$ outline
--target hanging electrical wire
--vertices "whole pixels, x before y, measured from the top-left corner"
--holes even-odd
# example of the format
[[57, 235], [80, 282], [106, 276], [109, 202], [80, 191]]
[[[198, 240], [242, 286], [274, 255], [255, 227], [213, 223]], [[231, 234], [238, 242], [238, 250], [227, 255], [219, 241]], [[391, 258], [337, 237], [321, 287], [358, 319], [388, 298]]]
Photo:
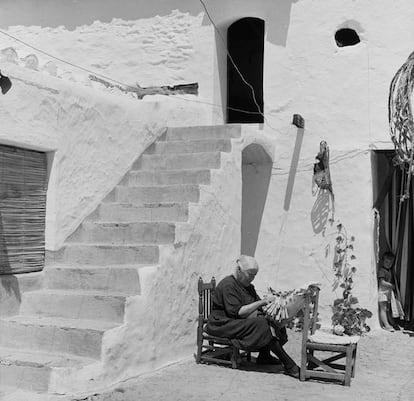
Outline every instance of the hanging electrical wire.
[[229, 51], [227, 46], [226, 41], [211, 16], [203, 0], [199, 0], [203, 7], [207, 16], [214, 28], [221, 40], [224, 46], [228, 58], [243, 82], [244, 84], [248, 86], [251, 92], [253, 100], [257, 109], [259, 114], [264, 118], [265, 118], [260, 106], [257, 101], [255, 91], [253, 87], [245, 78], [236, 64]]
[[[281, 132], [277, 129], [269, 124], [257, 101], [256, 94], [254, 88], [246, 79], [242, 73], [229, 52], [226, 42], [224, 38], [210, 14], [203, 0], [199, 0], [207, 16], [221, 40], [229, 60], [245, 85], [250, 89], [253, 101], [258, 111], [245, 110], [227, 106], [224, 107], [226, 110], [230, 110], [248, 114], [257, 114], [262, 116], [265, 124], [274, 131]], [[24, 41], [0, 29], [0, 34], [8, 37], [23, 45], [28, 47], [48, 57], [75, 68], [117, 84], [127, 87], [131, 86], [120, 81], [78, 65], [56, 56]], [[189, 102], [209, 105], [214, 107], [223, 108], [223, 106], [223, 105], [192, 99], [183, 98], [175, 95], [174, 98]]]
[[[123, 86], [126, 88], [130, 87], [131, 85], [122, 82], [105, 75], [78, 65], [76, 64], [56, 56], [39, 48], [28, 43], [12, 35], [0, 30], [0, 34], [2, 34], [14, 40], [19, 43], [32, 49], [50, 58], [70, 66], [106, 80]], [[192, 103], [203, 104], [222, 109], [224, 105], [193, 99], [189, 99], [174, 95], [173, 99], [177, 99]], [[249, 114], [263, 114], [260, 112], [250, 111], [238, 108], [230, 107], [227, 106], [226, 109], [242, 113]], [[2, 93], [5, 94], [6, 92]]]

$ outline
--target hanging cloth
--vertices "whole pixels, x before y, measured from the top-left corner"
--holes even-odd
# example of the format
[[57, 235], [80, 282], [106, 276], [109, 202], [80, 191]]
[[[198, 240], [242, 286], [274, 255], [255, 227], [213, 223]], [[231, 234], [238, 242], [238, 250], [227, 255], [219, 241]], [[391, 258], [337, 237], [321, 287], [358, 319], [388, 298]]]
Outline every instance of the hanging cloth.
[[0, 85], [1, 91], [3, 95], [7, 93], [11, 87], [12, 85], [11, 81], [10, 80], [7, 76], [4, 76], [0, 71]]
[[396, 296], [394, 291], [391, 291], [391, 305], [392, 317], [395, 318], [404, 319], [405, 315], [400, 301]]
[[328, 190], [333, 195], [332, 184], [330, 175], [329, 160], [329, 148], [326, 141], [320, 141], [320, 150], [316, 156], [314, 165], [313, 176], [313, 183], [317, 185], [319, 188]]

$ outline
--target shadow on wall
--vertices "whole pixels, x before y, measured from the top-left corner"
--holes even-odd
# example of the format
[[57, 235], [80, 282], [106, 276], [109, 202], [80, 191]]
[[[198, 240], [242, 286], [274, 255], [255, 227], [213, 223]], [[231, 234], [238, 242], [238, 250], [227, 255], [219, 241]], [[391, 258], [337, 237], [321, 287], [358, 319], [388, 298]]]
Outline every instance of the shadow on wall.
[[297, 131], [296, 139], [292, 156], [287, 185], [285, 194], [284, 205], [284, 210], [287, 211], [289, 210], [293, 191], [294, 183], [296, 175], [300, 154], [304, 135], [304, 128], [298, 128]]
[[272, 171], [272, 160], [261, 145], [255, 144], [251, 144], [244, 149], [242, 153], [242, 211], [241, 234], [241, 253], [250, 256], [254, 256], [257, 244], [264, 209], [267, 197]]
[[328, 222], [331, 209], [330, 203], [331, 197], [330, 193], [326, 190], [319, 190], [314, 204], [312, 208], [311, 215], [311, 221], [313, 230], [315, 234], [319, 234], [325, 230], [327, 222]]

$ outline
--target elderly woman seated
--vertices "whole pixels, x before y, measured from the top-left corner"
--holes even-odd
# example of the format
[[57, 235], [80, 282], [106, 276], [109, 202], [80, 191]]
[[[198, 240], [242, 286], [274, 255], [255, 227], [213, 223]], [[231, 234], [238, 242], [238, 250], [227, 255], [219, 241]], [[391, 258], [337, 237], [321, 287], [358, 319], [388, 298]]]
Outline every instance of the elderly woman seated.
[[[237, 261], [235, 270], [232, 275], [226, 277], [218, 283], [213, 299], [212, 309], [208, 321], [206, 329], [210, 335], [229, 338], [236, 347], [248, 351], [260, 351], [256, 362], [264, 364], [278, 364], [282, 363], [286, 374], [299, 378], [299, 368], [282, 347], [287, 341], [287, 337], [285, 328], [265, 316], [262, 310], [263, 306], [271, 302], [271, 298], [262, 299], [258, 296], [252, 283], [259, 269], [256, 260], [249, 256], [241, 255]], [[274, 353], [278, 358], [271, 356], [270, 351]]]

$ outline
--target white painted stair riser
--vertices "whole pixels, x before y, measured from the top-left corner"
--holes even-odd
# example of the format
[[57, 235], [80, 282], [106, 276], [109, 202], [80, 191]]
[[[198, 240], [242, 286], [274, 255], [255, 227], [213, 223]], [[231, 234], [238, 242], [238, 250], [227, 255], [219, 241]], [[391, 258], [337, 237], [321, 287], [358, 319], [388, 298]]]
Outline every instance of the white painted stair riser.
[[100, 266], [61, 266], [57, 265], [48, 267], [44, 271], [44, 283], [45, 287], [50, 289], [73, 290], [99, 291], [111, 293], [121, 293], [127, 295], [136, 295], [140, 293], [140, 284], [138, 271], [139, 267], [125, 267], [121, 265], [117, 265], [108, 267]]
[[176, 154], [158, 155], [160, 154], [143, 154], [137, 166], [145, 170], [155, 170], [202, 169], [216, 169], [220, 167], [220, 152], [204, 152], [202, 153]]
[[140, 206], [127, 203], [102, 203], [99, 207], [97, 215], [94, 217], [94, 221], [98, 220], [105, 221], [132, 222], [142, 221], [173, 222], [183, 222], [188, 220], [188, 203], [162, 203], [148, 204], [145, 206]]
[[98, 245], [78, 244], [72, 243], [74, 244], [67, 244], [60, 255], [61, 260], [57, 261], [65, 261], [65, 263], [71, 263], [79, 265], [86, 264], [107, 266], [117, 264], [148, 264], [157, 263], [159, 259], [159, 247], [156, 245]]
[[115, 201], [122, 203], [130, 203], [137, 204], [154, 203], [158, 202], [162, 203], [198, 202], [200, 193], [198, 185], [170, 185], [166, 186], [140, 187], [128, 187], [120, 186], [116, 187], [115, 196]]
[[175, 225], [171, 223], [161, 222], [143, 222], [125, 223], [119, 222], [115, 223], [109, 222], [101, 222], [84, 222], [76, 232], [71, 237], [69, 242], [100, 243], [107, 244], [130, 244], [134, 243], [145, 244], [164, 244], [173, 243], [175, 236]]
[[122, 183], [123, 185], [132, 186], [144, 186], [167, 185], [190, 184], [202, 184], [206, 185], [210, 183], [210, 169], [183, 169], [181, 170], [131, 170]]
[[105, 330], [116, 325], [111, 323], [95, 321], [94, 325], [90, 324], [86, 325], [84, 320], [82, 325], [69, 319], [41, 318], [19, 316], [14, 319], [1, 319], [0, 322], [0, 346], [21, 349], [70, 354], [96, 359], [100, 358], [102, 337]]
[[122, 295], [115, 295], [77, 290], [67, 291], [46, 289], [32, 292], [27, 292], [23, 294], [22, 303], [20, 309], [20, 315], [54, 317], [60, 317], [72, 319], [81, 319], [110, 321], [122, 323], [124, 315], [126, 296]]
[[153, 152], [155, 154], [189, 153], [212, 152], [229, 152], [231, 149], [231, 143], [229, 139], [208, 139], [204, 140], [173, 141], [157, 142], [155, 144]]

